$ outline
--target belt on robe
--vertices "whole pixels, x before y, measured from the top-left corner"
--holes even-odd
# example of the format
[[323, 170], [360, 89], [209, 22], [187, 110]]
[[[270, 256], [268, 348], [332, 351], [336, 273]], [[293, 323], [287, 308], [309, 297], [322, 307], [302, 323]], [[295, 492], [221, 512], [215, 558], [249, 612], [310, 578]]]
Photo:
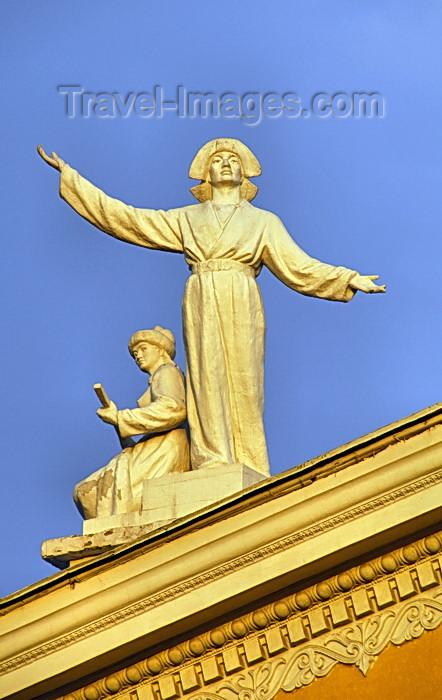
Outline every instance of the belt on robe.
[[250, 266], [234, 260], [224, 259], [212, 259], [192, 264], [189, 266], [193, 274], [198, 274], [206, 272], [223, 271], [229, 271], [242, 272], [245, 274], [254, 278], [256, 277], [256, 272], [254, 268]]

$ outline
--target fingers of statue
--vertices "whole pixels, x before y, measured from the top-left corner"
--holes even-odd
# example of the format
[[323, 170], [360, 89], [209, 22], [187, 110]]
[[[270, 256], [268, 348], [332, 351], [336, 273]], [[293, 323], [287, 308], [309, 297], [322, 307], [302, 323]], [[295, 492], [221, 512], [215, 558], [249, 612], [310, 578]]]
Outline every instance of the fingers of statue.
[[39, 154], [42, 158], [46, 162], [52, 167], [60, 171], [65, 163], [55, 152], [52, 152], [52, 157], [48, 156], [40, 144], [39, 144], [37, 148]]
[[52, 158], [56, 161], [57, 165], [57, 167], [61, 172], [62, 167], [65, 165], [65, 161], [59, 156], [54, 152], [52, 152]]
[[39, 144], [37, 148], [39, 154], [42, 158], [44, 160], [53, 167], [55, 167], [55, 163], [51, 157], [47, 155], [42, 146]]
[[369, 293], [373, 293], [386, 292], [386, 285], [375, 285], [373, 282], [368, 289], [366, 291]]
[[107, 408], [101, 408], [103, 409], [98, 409], [96, 412], [100, 419], [107, 423], [112, 424], [115, 422], [112, 420], [112, 416], [109, 413], [109, 409]]
[[386, 292], [386, 285], [376, 285], [373, 281], [379, 279], [379, 275], [360, 275], [359, 279], [361, 283], [358, 288], [366, 293], [382, 293]]
[[368, 275], [367, 277], [370, 282], [370, 288], [369, 292], [372, 293], [382, 293], [386, 292], [386, 285], [378, 285], [374, 284], [374, 280], [375, 280], [379, 279], [379, 275]]
[[116, 425], [118, 421], [118, 410], [115, 404], [111, 402], [110, 406], [103, 408], [99, 408], [96, 412], [100, 419], [107, 423], [111, 424]]

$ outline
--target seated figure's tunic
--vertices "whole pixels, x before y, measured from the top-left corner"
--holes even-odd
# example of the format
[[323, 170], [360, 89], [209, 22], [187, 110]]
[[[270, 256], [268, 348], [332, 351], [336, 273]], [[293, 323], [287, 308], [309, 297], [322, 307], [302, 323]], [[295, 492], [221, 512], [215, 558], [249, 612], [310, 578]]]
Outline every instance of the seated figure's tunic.
[[242, 200], [223, 229], [211, 201], [166, 211], [134, 208], [106, 195], [68, 166], [63, 166], [59, 193], [78, 213], [104, 232], [130, 243], [150, 248], [183, 253], [193, 273], [188, 279], [183, 302], [183, 327], [187, 361], [187, 408], [191, 440], [191, 461], [193, 469], [219, 464], [243, 463], [268, 476], [269, 468], [263, 424], [263, 371], [265, 322], [260, 292], [255, 279], [264, 265], [287, 286], [305, 295], [346, 302], [355, 295], [349, 283], [359, 274], [352, 270], [323, 263], [309, 256], [294, 242], [277, 216]]
[[87, 519], [141, 510], [143, 480], [174, 472], [184, 472], [190, 469], [188, 440], [185, 428], [179, 427], [186, 416], [184, 382], [183, 374], [175, 364], [169, 363], [160, 366], [151, 377], [148, 389], [138, 401], [138, 408], [118, 410], [118, 427], [121, 437], [126, 437], [149, 433], [133, 446], [126, 448], [107, 465], [77, 484], [74, 490], [74, 498], [80, 513]]

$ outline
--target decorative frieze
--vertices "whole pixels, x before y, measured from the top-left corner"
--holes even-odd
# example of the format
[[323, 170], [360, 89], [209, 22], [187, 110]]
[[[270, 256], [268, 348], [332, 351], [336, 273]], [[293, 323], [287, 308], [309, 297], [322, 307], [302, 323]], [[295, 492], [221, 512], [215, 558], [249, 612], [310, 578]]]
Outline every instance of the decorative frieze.
[[278, 690], [291, 690], [308, 684], [316, 677], [328, 674], [337, 663], [354, 664], [365, 674], [375, 658], [389, 643], [400, 644], [438, 626], [442, 620], [442, 558], [436, 556], [442, 549], [442, 533], [436, 533], [320, 582], [206, 632], [66, 696], [62, 700], [101, 700], [110, 696], [127, 700], [173, 700], [183, 697], [193, 700], [255, 700], [271, 700]]
[[320, 643], [306, 645], [298, 650], [294, 649], [254, 669], [250, 669], [216, 685], [214, 690], [208, 689], [189, 696], [189, 700], [272, 700], [280, 690], [289, 692], [308, 685], [316, 678], [325, 677], [338, 663], [356, 666], [365, 676], [377, 657], [390, 643], [399, 645], [418, 637], [425, 631], [434, 629], [442, 623], [442, 589], [431, 598], [420, 598], [394, 610], [378, 614], [323, 638]]

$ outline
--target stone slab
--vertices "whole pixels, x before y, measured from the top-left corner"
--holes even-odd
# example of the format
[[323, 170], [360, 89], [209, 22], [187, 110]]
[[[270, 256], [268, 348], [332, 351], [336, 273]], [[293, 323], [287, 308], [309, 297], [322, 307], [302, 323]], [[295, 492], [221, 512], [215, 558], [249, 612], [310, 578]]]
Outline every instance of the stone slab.
[[213, 505], [263, 480], [266, 476], [241, 463], [230, 465], [219, 465], [191, 472], [171, 474], [145, 481], [143, 485], [143, 509], [138, 512], [126, 513], [100, 518], [84, 520], [83, 525], [83, 534], [48, 540], [42, 544], [42, 558], [60, 568], [65, 568], [72, 562], [85, 558], [96, 556], [123, 544], [129, 543], [176, 520]]
[[88, 535], [75, 535], [47, 540], [42, 543], [41, 552], [42, 558], [60, 569], [66, 568], [72, 562], [102, 554], [120, 545], [129, 543], [153, 531], [167, 525], [169, 522], [157, 522], [159, 523], [130, 527], [119, 527]]

